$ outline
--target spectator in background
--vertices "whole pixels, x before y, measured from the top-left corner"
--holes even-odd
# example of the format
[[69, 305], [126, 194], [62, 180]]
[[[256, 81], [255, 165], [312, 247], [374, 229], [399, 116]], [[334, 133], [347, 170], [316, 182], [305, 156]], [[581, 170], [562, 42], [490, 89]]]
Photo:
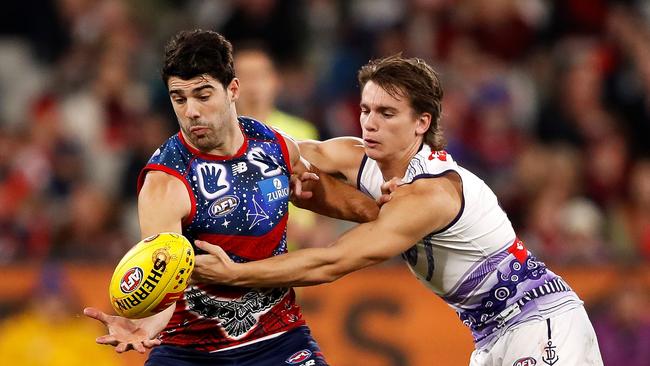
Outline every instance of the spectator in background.
[[40, 275], [39, 281], [30, 293], [30, 298], [23, 312], [7, 318], [0, 326], [0, 364], [20, 366], [84, 366], [90, 363], [95, 366], [120, 366], [120, 361], [109, 348], [94, 347], [91, 341], [99, 331], [97, 326], [74, 315], [80, 306], [69, 282], [61, 268], [53, 265], [46, 265]]
[[610, 218], [610, 236], [612, 240], [615, 258], [625, 261], [636, 261], [640, 259], [650, 260], [650, 159], [646, 158], [637, 162], [632, 168], [629, 181], [627, 198], [611, 209]]
[[646, 366], [650, 357], [650, 317], [647, 310], [650, 306], [650, 287], [642, 271], [638, 271], [639, 268], [633, 268], [624, 276], [628, 280], [619, 287], [614, 287], [614, 291], [608, 292], [602, 302], [593, 308], [593, 324], [597, 334], [604, 364], [610, 366]]
[[234, 53], [236, 74], [242, 82], [241, 94], [236, 106], [241, 115], [253, 117], [283, 131], [298, 140], [313, 139], [319, 138], [317, 129], [309, 122], [299, 117], [283, 112], [276, 107], [276, 102], [281, 86], [281, 81], [271, 55], [261, 46], [237, 46]]
[[[283, 112], [277, 108], [276, 102], [282, 82], [271, 56], [263, 47], [250, 44], [236, 48], [234, 53], [235, 71], [241, 82], [240, 97], [237, 103], [237, 108], [240, 115], [252, 117], [284, 132], [298, 140], [315, 140], [319, 138], [317, 130], [313, 124], [299, 117]], [[318, 246], [328, 243], [333, 239], [336, 230], [331, 219], [318, 216], [311, 212], [297, 208], [291, 203], [289, 224], [287, 232], [289, 248]]]

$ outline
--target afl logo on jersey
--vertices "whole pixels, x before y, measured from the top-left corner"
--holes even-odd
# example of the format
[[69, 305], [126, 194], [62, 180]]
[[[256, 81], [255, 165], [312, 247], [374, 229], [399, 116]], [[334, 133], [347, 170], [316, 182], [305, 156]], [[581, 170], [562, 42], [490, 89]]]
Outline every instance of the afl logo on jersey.
[[225, 216], [233, 211], [238, 207], [239, 203], [239, 199], [237, 196], [229, 195], [216, 200], [212, 203], [210, 207], [208, 212], [211, 217], [216, 218]]
[[120, 282], [120, 288], [123, 293], [127, 294], [132, 292], [138, 287], [141, 282], [143, 278], [143, 272], [141, 268], [137, 267], [133, 267], [126, 272], [122, 278]]

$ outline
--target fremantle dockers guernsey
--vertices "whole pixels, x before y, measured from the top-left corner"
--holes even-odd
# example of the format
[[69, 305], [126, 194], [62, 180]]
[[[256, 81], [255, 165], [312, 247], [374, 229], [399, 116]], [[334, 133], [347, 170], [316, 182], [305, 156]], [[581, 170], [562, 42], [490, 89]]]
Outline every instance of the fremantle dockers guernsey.
[[[286, 253], [286, 232], [290, 174], [289, 155], [283, 138], [273, 129], [253, 119], [239, 117], [239, 123], [244, 136], [244, 143], [233, 157], [223, 157], [201, 153], [187, 143], [180, 132], [167, 140], [153, 155], [141, 174], [138, 186], [142, 186], [146, 171], [160, 170], [176, 177], [187, 186], [192, 205], [191, 214], [182, 221], [183, 233], [191, 242], [200, 239], [218, 245], [236, 262], [248, 262]], [[163, 344], [187, 347], [202, 351], [216, 351], [269, 338], [304, 324], [300, 310], [296, 304], [294, 290], [287, 288], [254, 289], [213, 285], [188, 286], [177, 301], [175, 313], [161, 336]]]
[[[583, 303], [561, 278], [549, 270], [526, 249], [522, 241], [518, 239], [504, 211], [499, 207], [496, 196], [482, 180], [460, 166], [444, 151], [432, 151], [428, 145], [424, 145], [410, 162], [403, 181], [408, 184], [420, 179], [435, 178], [451, 172], [457, 173], [462, 181], [462, 205], [458, 215], [447, 227], [427, 235], [401, 255], [415, 276], [456, 310], [464, 324], [471, 328], [477, 349], [490, 344], [501, 332], [525, 321], [545, 318], [555, 313], [569, 310]], [[383, 178], [376, 161], [364, 156], [358, 176], [358, 188], [375, 198], [379, 197]]]

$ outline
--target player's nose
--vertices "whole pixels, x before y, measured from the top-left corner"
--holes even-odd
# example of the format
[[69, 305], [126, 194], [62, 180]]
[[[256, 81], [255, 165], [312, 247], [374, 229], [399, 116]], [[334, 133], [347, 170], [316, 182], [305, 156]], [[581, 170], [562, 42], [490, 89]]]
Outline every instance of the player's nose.
[[200, 117], [200, 112], [198, 107], [198, 103], [195, 102], [190, 100], [187, 100], [186, 104], [185, 113], [185, 117], [193, 119]]
[[361, 125], [362, 129], [369, 131], [375, 131], [377, 128], [376, 118], [376, 114], [372, 112], [371, 112], [364, 116], [361, 120]]

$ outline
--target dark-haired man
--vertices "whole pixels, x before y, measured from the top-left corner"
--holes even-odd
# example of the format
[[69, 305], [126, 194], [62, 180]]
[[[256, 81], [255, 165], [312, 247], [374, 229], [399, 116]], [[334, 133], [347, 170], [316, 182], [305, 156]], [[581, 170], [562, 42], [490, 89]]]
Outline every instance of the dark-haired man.
[[[162, 75], [180, 126], [180, 132], [170, 138], [155, 152], [142, 172], [139, 181], [138, 209], [142, 238], [161, 232], [180, 232], [191, 241], [199, 239], [217, 243], [237, 262], [259, 260], [286, 252], [286, 222], [291, 178], [310, 176], [295, 142], [260, 122], [250, 118], [238, 117], [234, 106], [239, 94], [239, 80], [235, 78], [231, 44], [217, 32], [196, 30], [179, 32], [167, 45]], [[85, 309], [85, 314], [102, 322], [108, 327], [109, 334], [98, 338], [96, 342], [115, 346], [117, 352], [155, 347], [150, 354], [146, 365], [227, 365], [250, 366], [283, 364], [320, 365], [326, 364], [303, 319], [292, 289], [284, 287], [263, 289], [221, 286], [217, 284], [198, 283], [188, 287], [175, 305], [149, 318], [134, 320], [111, 316], [92, 308]], [[321, 212], [340, 218], [364, 221], [375, 218], [378, 210], [375, 202], [342, 183], [335, 187], [337, 196], [315, 193], [315, 207]], [[317, 191], [326, 191], [338, 183], [324, 175], [315, 185]], [[295, 194], [303, 197], [298, 184]]]

